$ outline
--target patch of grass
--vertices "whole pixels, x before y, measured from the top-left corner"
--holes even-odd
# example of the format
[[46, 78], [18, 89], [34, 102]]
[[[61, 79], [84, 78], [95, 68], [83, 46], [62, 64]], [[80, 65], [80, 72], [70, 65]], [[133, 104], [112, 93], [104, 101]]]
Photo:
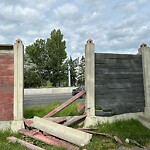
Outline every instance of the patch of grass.
[[60, 146], [60, 148], [46, 144], [42, 142], [31, 138], [26, 136], [22, 135], [20, 139], [27, 142], [31, 142], [35, 145], [45, 149], [48, 150], [65, 150], [65, 148], [61, 148]]
[[[150, 130], [143, 126], [139, 121], [132, 119], [131, 120], [121, 121], [117, 121], [110, 124], [109, 123], [99, 124], [96, 126], [93, 127], [98, 129], [96, 131], [105, 133], [109, 133], [109, 134], [118, 136], [122, 141], [124, 146], [134, 146], [132, 145], [127, 144], [124, 142], [126, 138], [132, 139], [137, 141], [138, 142], [142, 145], [145, 145], [150, 144]], [[92, 142], [85, 147], [88, 149], [101, 150], [99, 149], [106, 150], [116, 148], [120, 146], [120, 145], [115, 143], [115, 141], [108, 138], [96, 136], [93, 136], [92, 141]]]
[[138, 120], [130, 119], [131, 120], [121, 121], [117, 121], [110, 124], [104, 124], [101, 126], [97, 126], [99, 127], [99, 131], [105, 132], [105, 131], [110, 133], [111, 134], [116, 135], [121, 138], [122, 141], [124, 141], [126, 137], [127, 138], [134, 139], [135, 140], [141, 144], [144, 145], [149, 142], [150, 142], [150, 130], [143, 126]]
[[8, 130], [4, 130], [6, 131], [0, 131], [0, 149], [3, 150], [13, 150], [11, 149], [18, 150], [26, 150], [28, 149], [22, 146], [18, 143], [16, 143], [8, 142], [7, 137], [12, 136], [14, 136], [19, 138], [22, 136], [20, 134], [14, 133]]
[[[61, 102], [57, 102], [44, 106], [34, 106], [29, 108], [25, 108], [24, 111], [24, 118], [33, 118], [35, 116], [42, 117], [47, 114], [51, 111], [53, 110], [62, 104]], [[80, 115], [77, 111], [77, 109], [78, 105], [82, 102], [75, 102], [73, 103], [61, 111], [55, 115], [55, 117], [64, 116], [71, 116]]]
[[[144, 127], [139, 121], [132, 119], [131, 120], [123, 121], [117, 121], [110, 124], [110, 123], [99, 124], [93, 127], [96, 128], [96, 132], [100, 132], [107, 133], [109, 134], [118, 136], [122, 141], [123, 142], [123, 146], [127, 147], [131, 147], [135, 145], [125, 144], [125, 142], [124, 142], [126, 138], [132, 139], [137, 141], [138, 142], [142, 145], [145, 145], [150, 144], [150, 130]], [[31, 142], [32, 142], [36, 145], [46, 149], [47, 150], [66, 150], [63, 148], [59, 148], [45, 144], [34, 139], [27, 137], [26, 136], [10, 132], [9, 130], [5, 131], [0, 131], [0, 150], [27, 150], [26, 148], [22, 146], [18, 143], [14, 143], [8, 142], [6, 138], [9, 136], [14, 136], [26, 141]], [[110, 150], [115, 149], [122, 145], [115, 143], [115, 141], [111, 139], [105, 137], [99, 136], [93, 136], [91, 142], [87, 145], [84, 147], [88, 150]]]
[[63, 148], [59, 148], [52, 146], [48, 145], [44, 143], [31, 138], [25, 136], [18, 133], [14, 133], [9, 130], [4, 130], [6, 131], [0, 131], [0, 150], [27, 150], [29, 149], [21, 145], [17, 142], [13, 143], [8, 141], [7, 138], [7, 137], [12, 136], [14, 136], [22, 140], [29, 142], [33, 142], [33, 144], [43, 148], [47, 150], [66, 150]]
[[[132, 119], [131, 120], [123, 121], [117, 121], [110, 124], [110, 123], [99, 124], [93, 128], [97, 128], [97, 130], [96, 131], [110, 134], [118, 136], [123, 142], [124, 144], [122, 145], [127, 146], [132, 146], [134, 145], [127, 144], [124, 142], [126, 138], [132, 139], [138, 142], [142, 145], [145, 145], [150, 144], [150, 130], [144, 127], [139, 121]], [[92, 141], [85, 147], [89, 150], [107, 150], [116, 148], [120, 146], [119, 144], [116, 144], [114, 140], [104, 137], [97, 136], [93, 136]], [[42, 106], [27, 108], [25, 110], [25, 118], [32, 118], [35, 116], [43, 117], [45, 115], [51, 111], [55, 108], [61, 105], [63, 103], [57, 102], [46, 106]], [[79, 101], [73, 103], [57, 114], [54, 116], [69, 116], [80, 115], [77, 111], [77, 109], [76, 109], [81, 102]]]

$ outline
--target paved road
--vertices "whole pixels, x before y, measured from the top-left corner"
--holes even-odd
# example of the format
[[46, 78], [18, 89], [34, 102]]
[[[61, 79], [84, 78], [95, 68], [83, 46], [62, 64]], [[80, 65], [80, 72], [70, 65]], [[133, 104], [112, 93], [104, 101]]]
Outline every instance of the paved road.
[[73, 96], [71, 96], [71, 93], [62, 93], [60, 94], [46, 94], [42, 95], [44, 94], [28, 95], [24, 95], [24, 106], [26, 107], [36, 105], [46, 105], [53, 102], [61, 101], [65, 101]]

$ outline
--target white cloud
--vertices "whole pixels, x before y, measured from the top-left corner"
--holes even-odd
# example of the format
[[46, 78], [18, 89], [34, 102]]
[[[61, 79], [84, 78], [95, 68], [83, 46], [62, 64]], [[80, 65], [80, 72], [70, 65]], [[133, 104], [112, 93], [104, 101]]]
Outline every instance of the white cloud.
[[139, 0], [140, 5], [141, 4], [144, 4], [148, 1], [146, 0]]
[[99, 0], [74, 0], [70, 1], [68, 0], [64, 1], [60, 0], [45, 0], [47, 1], [35, 0], [30, 1], [28, 0], [1, 0], [0, 7], [3, 8], [0, 12], [0, 41], [4, 43], [14, 43], [17, 38], [21, 38], [26, 46], [27, 45], [32, 44], [36, 39], [41, 38], [46, 39], [50, 36], [50, 32], [54, 29], [60, 29], [64, 36], [64, 38], [67, 42], [67, 53], [74, 58], [78, 57], [84, 53], [84, 47], [88, 39], [91, 38], [93, 39], [96, 46], [96, 51], [100, 52], [131, 53], [135, 52], [140, 44], [144, 42], [147, 43], [149, 42], [149, 37], [150, 27], [149, 14], [150, 3], [148, 3], [148, 0], [132, 0], [134, 1], [126, 0], [109, 1]]
[[125, 0], [123, 1], [119, 1], [119, 3], [113, 8], [118, 9], [121, 11], [125, 13], [135, 13], [137, 10], [137, 6], [136, 2], [132, 1], [129, 2]]
[[54, 10], [54, 14], [58, 17], [68, 17], [66, 18], [71, 17], [73, 17], [71, 16], [77, 13], [78, 13], [78, 9], [75, 5], [68, 3], [67, 3], [63, 5], [58, 7]]
[[30, 22], [30, 23], [35, 21], [35, 17], [37, 21], [38, 20], [40, 19], [37, 19], [43, 15], [41, 14], [40, 13], [40, 12], [34, 9], [27, 7], [20, 6], [18, 5], [14, 7], [15, 6], [5, 6], [2, 4], [0, 4], [0, 7], [4, 7], [6, 8], [2, 11], [0, 11], [0, 17], [5, 20], [6, 19], [8, 21], [17, 22], [15, 21], [19, 22], [21, 21], [26, 22], [28, 22], [26, 21]]

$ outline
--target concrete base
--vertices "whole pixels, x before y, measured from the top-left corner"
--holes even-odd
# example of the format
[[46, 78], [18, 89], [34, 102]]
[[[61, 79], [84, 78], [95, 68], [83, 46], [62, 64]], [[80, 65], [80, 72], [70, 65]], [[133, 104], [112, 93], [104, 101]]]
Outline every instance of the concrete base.
[[148, 117], [144, 115], [139, 115], [139, 121], [146, 127], [150, 129], [150, 116]]
[[140, 115], [143, 115], [143, 112], [139, 112], [137, 113], [130, 113], [118, 115], [113, 116], [109, 117], [104, 117], [96, 116], [90, 117], [86, 117], [84, 126], [87, 127], [91, 126], [92, 124], [92, 126], [97, 124], [100, 123], [100, 124], [103, 123], [108, 123], [106, 122], [110, 123], [118, 120], [126, 120], [134, 118], [132, 119], [138, 119], [139, 114]]
[[21, 129], [24, 128], [24, 122], [22, 121], [15, 121], [15, 120], [11, 122], [11, 130], [14, 132], [19, 132], [17, 131]]
[[10, 129], [11, 125], [11, 121], [0, 121], [0, 130], [5, 130]]
[[145, 107], [144, 114], [146, 117], [150, 117], [150, 105], [149, 107]]
[[0, 130], [9, 130], [10, 129], [14, 132], [18, 132], [18, 130], [24, 128], [24, 124], [23, 121], [0, 121]]

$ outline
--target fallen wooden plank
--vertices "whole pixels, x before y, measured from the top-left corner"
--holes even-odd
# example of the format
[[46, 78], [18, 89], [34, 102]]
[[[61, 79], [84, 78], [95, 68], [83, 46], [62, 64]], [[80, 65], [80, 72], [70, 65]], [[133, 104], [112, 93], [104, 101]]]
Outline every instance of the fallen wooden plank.
[[58, 124], [49, 120], [48, 120], [41, 118], [35, 116], [33, 120], [33, 124], [32, 125], [33, 127], [43, 131], [49, 133], [49, 134], [64, 140], [77, 145], [79, 146], [83, 146], [89, 143], [91, 138], [92, 138], [92, 135], [88, 133], [83, 132], [69, 127], [67, 127], [63, 125]]
[[99, 128], [77, 128], [80, 130], [97, 130]]
[[62, 123], [66, 121], [67, 119], [67, 117], [65, 116], [63, 117], [55, 118], [53, 121], [53, 122], [58, 123]]
[[67, 149], [68, 150], [78, 150], [79, 148], [75, 146], [70, 144], [71, 143], [67, 143], [67, 142], [56, 138], [50, 135], [46, 136], [45, 137], [42, 133], [38, 132], [34, 133], [36, 132], [32, 130], [21, 129], [20, 128], [19, 133], [23, 134], [27, 136], [35, 139], [45, 143], [51, 145], [59, 147], [63, 147]]
[[[33, 122], [33, 119], [24, 119], [24, 122], [25, 128], [32, 129], [32, 126], [31, 126]], [[59, 117], [52, 120], [54, 122], [58, 123], [62, 123], [66, 121], [67, 119], [67, 117], [65, 116], [63, 117]]]
[[80, 103], [78, 107], [77, 108], [78, 113], [79, 113], [83, 110], [85, 109], [85, 104], [84, 103]]
[[33, 123], [32, 119], [25, 119], [24, 122], [25, 128], [31, 129], [32, 128], [31, 125]]
[[99, 135], [107, 137], [113, 139], [113, 136], [109, 134], [105, 133], [96, 132], [87, 130], [84, 130], [83, 128], [79, 130], [95, 135]]
[[77, 94], [71, 98], [69, 99], [58, 107], [56, 108], [52, 111], [43, 117], [44, 118], [52, 117], [53, 116], [62, 110], [69, 105], [75, 101], [80, 97], [86, 93], [85, 90], [83, 90], [81, 91]]
[[68, 150], [79, 150], [79, 147], [73, 145], [67, 142], [54, 137], [49, 135], [50, 136], [47, 136], [49, 139], [57, 141], [61, 144], [59, 145], [63, 145], [61, 146], [64, 147]]
[[114, 140], [118, 143], [123, 144], [121, 140], [116, 136], [114, 136]]
[[68, 126], [70, 126], [79, 121], [87, 117], [85, 116], [87, 115], [81, 115], [83, 116], [79, 116], [74, 119], [71, 119], [63, 124], [63, 125]]
[[95, 135], [98, 135], [107, 137], [113, 139], [118, 143], [122, 144], [122, 142], [117, 136], [113, 136], [107, 133], [96, 132], [87, 130], [82, 128], [82, 130], [80, 127], [80, 130], [85, 132], [88, 133]]
[[17, 142], [26, 147], [30, 149], [31, 150], [46, 150], [44, 149], [39, 147], [25, 141], [19, 139], [15, 137], [7, 137], [7, 141], [8, 140], [11, 142]]

